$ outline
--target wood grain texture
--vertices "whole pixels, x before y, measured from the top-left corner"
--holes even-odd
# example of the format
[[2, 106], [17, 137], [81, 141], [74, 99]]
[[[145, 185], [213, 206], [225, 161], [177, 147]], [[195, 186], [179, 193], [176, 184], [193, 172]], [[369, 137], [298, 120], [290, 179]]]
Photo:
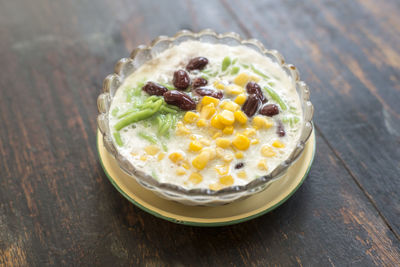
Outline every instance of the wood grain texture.
[[[334, 152], [340, 158], [355, 181], [379, 210], [396, 235], [400, 238], [400, 105], [400, 89], [399, 85], [400, 73], [400, 21], [398, 15], [400, 8], [398, 1], [384, 1], [378, 5], [372, 1], [330, 1], [320, 0], [300, 4], [296, 1], [275, 2], [271, 1], [259, 1], [252, 6], [240, 1], [223, 1], [224, 4], [240, 22], [246, 33], [264, 41], [268, 47], [277, 48], [285, 55], [288, 62], [294, 62], [301, 71], [302, 76], [311, 86], [313, 91], [312, 99], [316, 109], [315, 123]], [[268, 10], [265, 14], [258, 10]]]
[[[72, 2], [47, 0], [29, 1], [0, 1], [0, 119], [2, 123], [0, 132], [0, 266], [18, 266], [135, 265], [140, 266], [185, 265], [202, 266], [241, 265], [324, 266], [328, 265], [389, 266], [400, 265], [400, 242], [398, 238], [399, 178], [397, 121], [399, 93], [398, 48], [398, 17], [392, 14], [400, 9], [395, 1], [378, 5], [373, 2], [317, 1], [298, 5], [296, 1], [248, 3], [244, 2], [188, 1], [113, 1], [109, 0]], [[312, 87], [316, 113], [318, 149], [314, 165], [305, 183], [295, 195], [279, 209], [252, 221], [230, 227], [200, 228], [181, 226], [160, 220], [138, 209], [122, 197], [107, 180], [97, 159], [96, 144], [96, 98], [100, 91], [102, 81], [119, 58], [126, 56], [138, 44], [147, 43], [159, 34], [171, 35], [183, 28], [198, 30], [212, 28], [220, 32], [233, 31], [263, 39], [268, 47], [278, 48], [289, 60], [299, 66], [304, 78]]]

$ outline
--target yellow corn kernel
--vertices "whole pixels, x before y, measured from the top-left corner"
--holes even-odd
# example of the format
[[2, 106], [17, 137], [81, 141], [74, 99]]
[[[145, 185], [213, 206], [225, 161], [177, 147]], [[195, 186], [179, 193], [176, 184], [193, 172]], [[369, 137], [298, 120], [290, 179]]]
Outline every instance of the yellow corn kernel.
[[200, 184], [198, 183], [202, 182], [203, 178], [201, 174], [196, 172], [192, 173], [189, 177], [189, 181], [193, 183], [194, 184]]
[[165, 153], [161, 152], [160, 152], [157, 157], [158, 161], [160, 161], [165, 157]]
[[213, 84], [215, 88], [220, 89], [224, 89], [225, 87], [225, 85], [217, 81], [216, 80]]
[[183, 160], [182, 161], [181, 166], [187, 170], [191, 169], [190, 168], [190, 162], [185, 159]]
[[235, 157], [238, 159], [242, 159], [244, 156], [243, 152], [239, 152], [241, 151], [235, 153]]
[[253, 120], [252, 124], [255, 129], [260, 129], [264, 127], [266, 119], [263, 117], [259, 116], [255, 116], [253, 119]]
[[195, 135], [191, 135], [190, 138], [192, 140], [196, 140], [197, 139]]
[[135, 152], [134, 152], [129, 153], [133, 156], [137, 156], [138, 154]]
[[229, 101], [225, 101], [221, 103], [220, 107], [223, 109], [224, 109], [234, 112], [239, 109], [239, 105], [232, 101], [228, 100]]
[[197, 126], [199, 127], [203, 127], [207, 126], [207, 121], [205, 119], [201, 119], [197, 121]]
[[144, 149], [146, 153], [152, 156], [156, 155], [159, 151], [160, 150], [158, 146], [154, 145], [148, 145], [150, 146], [146, 146]]
[[232, 126], [226, 126], [223, 130], [222, 132], [227, 135], [231, 135], [234, 131], [234, 127]]
[[254, 136], [256, 133], [255, 129], [251, 128], [246, 128], [246, 129], [243, 133], [243, 135], [250, 137]]
[[176, 170], [176, 174], [178, 175], [182, 175], [186, 174], [186, 170], [182, 167], [178, 167]]
[[235, 98], [234, 102], [239, 105], [243, 105], [247, 99], [247, 98], [246, 94], [242, 93], [240, 94]]
[[215, 139], [222, 136], [222, 133], [219, 131], [215, 133], [212, 137], [212, 139]]
[[227, 110], [223, 110], [219, 115], [219, 119], [221, 123], [228, 126], [233, 124], [235, 120], [234, 113], [231, 111]]
[[206, 138], [200, 138], [199, 141], [202, 145], [207, 146], [209, 146], [211, 143], [211, 141]]
[[218, 147], [214, 150], [216, 151], [216, 156], [220, 158], [223, 158], [224, 154], [224, 149], [220, 147]]
[[272, 157], [276, 155], [276, 153], [270, 146], [266, 145], [262, 146], [261, 150], [261, 154], [266, 157]]
[[235, 77], [233, 82], [238, 85], [242, 87], [244, 87], [250, 79], [250, 76], [248, 74], [244, 73], [241, 73], [239, 74]]
[[257, 76], [251, 75], [249, 80], [251, 81], [258, 82], [260, 81], [260, 78]]
[[253, 127], [257, 129], [267, 128], [265, 129], [267, 129], [273, 126], [273, 121], [265, 117], [261, 116], [255, 116], [253, 119]]
[[216, 141], [216, 145], [222, 148], [227, 148], [229, 147], [231, 143], [229, 139], [225, 138], [217, 138]]
[[140, 158], [140, 160], [145, 161], [147, 160], [147, 155], [142, 155]]
[[232, 143], [237, 149], [242, 150], [247, 150], [249, 148], [250, 144], [250, 142], [249, 138], [244, 135], [240, 134], [236, 134], [236, 135]]
[[247, 177], [247, 175], [245, 171], [244, 170], [240, 170], [242, 171], [237, 172], [237, 176], [242, 179], [246, 179]]
[[228, 154], [227, 154], [223, 156], [223, 160], [226, 162], [230, 162], [233, 161], [233, 155], [234, 154], [230, 153]]
[[233, 177], [231, 176], [233, 175], [227, 175], [219, 178], [219, 182], [221, 185], [228, 186], [233, 185], [234, 181]]
[[268, 168], [267, 164], [265, 160], [260, 160], [257, 165], [257, 166], [260, 170], [267, 171], [268, 169]]
[[199, 118], [199, 114], [196, 113], [191, 111], [187, 111], [189, 112], [186, 112], [183, 118], [183, 121], [186, 123], [194, 123]]
[[218, 129], [222, 130], [225, 126], [220, 120], [220, 114], [218, 114], [212, 117], [210, 122], [211, 126], [217, 129]]
[[191, 133], [191, 132], [187, 127], [186, 128], [180, 120], [178, 123], [177, 121], [176, 128], [176, 134], [179, 135], [186, 135]]
[[217, 191], [221, 189], [222, 187], [222, 185], [218, 183], [213, 183], [215, 184], [209, 184], [209, 189], [212, 190]]
[[215, 104], [214, 103], [210, 103], [208, 104], [203, 106], [201, 109], [200, 113], [200, 117], [203, 119], [210, 119], [212, 115], [216, 112]]
[[273, 126], [274, 124], [273, 120], [272, 120], [268, 118], [266, 118], [265, 122], [264, 127], [267, 129]]
[[276, 147], [277, 148], [284, 148], [285, 147], [284, 143], [280, 142], [279, 140], [275, 140], [272, 144], [272, 146]]
[[210, 159], [211, 160], [215, 158], [216, 156], [216, 152], [214, 148], [205, 148], [201, 151], [204, 152], [205, 152], [209, 153]]
[[194, 167], [200, 170], [204, 169], [206, 165], [207, 165], [211, 158], [210, 152], [208, 151], [203, 151], [193, 159], [192, 164]]
[[191, 141], [189, 145], [189, 150], [195, 152], [200, 151], [203, 147], [203, 145], [198, 141]]
[[209, 96], [205, 96], [203, 97], [201, 102], [203, 106], [207, 105], [211, 103], [215, 104], [214, 105], [214, 106], [218, 106], [220, 100], [216, 98]]
[[247, 122], [248, 118], [246, 114], [240, 110], [238, 110], [234, 112], [234, 116], [237, 121], [242, 124], [245, 124]]
[[259, 139], [255, 138], [256, 139], [252, 139], [251, 142], [252, 145], [257, 144], [259, 143]]
[[224, 89], [225, 93], [233, 95], [238, 95], [244, 92], [244, 89], [241, 87], [235, 84], [233, 84], [226, 86]]
[[190, 170], [190, 163], [185, 159], [184, 159], [181, 164], [182, 167], [188, 170], [189, 168]]
[[220, 175], [224, 175], [228, 174], [229, 170], [229, 165], [216, 165], [214, 169], [215, 169], [216, 172]]
[[169, 157], [169, 158], [172, 162], [177, 163], [177, 162], [182, 160], [183, 159], [183, 155], [179, 152], [174, 152], [170, 154]]

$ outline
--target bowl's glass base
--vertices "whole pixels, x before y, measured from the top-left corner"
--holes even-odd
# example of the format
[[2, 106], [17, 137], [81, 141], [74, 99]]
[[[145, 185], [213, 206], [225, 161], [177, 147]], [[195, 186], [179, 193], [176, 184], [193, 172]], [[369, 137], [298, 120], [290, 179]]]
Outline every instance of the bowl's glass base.
[[202, 206], [188, 206], [172, 201], [166, 200], [157, 196], [137, 183], [133, 178], [129, 176], [120, 169], [116, 161], [107, 151], [103, 145], [102, 133], [98, 132], [97, 139], [97, 144], [100, 161], [107, 176], [116, 189], [132, 203], [147, 212], [157, 217], [177, 223], [189, 225], [202, 226], [217, 226], [228, 225], [243, 222], [260, 216], [274, 209], [286, 201], [300, 186], [307, 176], [309, 170], [313, 161], [315, 150], [315, 135], [313, 131], [300, 158], [290, 167], [285, 177], [281, 178], [274, 182], [264, 191], [246, 199], [221, 206], [210, 207]]

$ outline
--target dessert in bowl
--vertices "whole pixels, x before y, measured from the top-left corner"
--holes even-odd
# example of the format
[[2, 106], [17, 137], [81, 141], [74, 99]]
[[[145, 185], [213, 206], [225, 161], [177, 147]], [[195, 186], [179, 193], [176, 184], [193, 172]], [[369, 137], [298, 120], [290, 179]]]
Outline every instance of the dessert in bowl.
[[299, 80], [298, 72], [294, 66], [286, 64], [278, 52], [267, 50], [256, 40], [242, 40], [236, 33], [220, 34], [207, 30], [199, 33], [184, 31], [171, 38], [159, 37], [149, 47], [141, 46], [132, 53], [131, 58], [120, 60], [116, 67], [116, 73], [107, 77], [104, 83], [104, 93], [98, 97], [99, 114], [98, 123], [107, 149], [116, 159], [122, 169], [137, 180], [142, 185], [163, 197], [191, 205], [214, 205], [227, 203], [259, 192], [284, 174], [286, 170], [300, 154], [312, 130], [311, 120], [313, 111], [307, 86]]

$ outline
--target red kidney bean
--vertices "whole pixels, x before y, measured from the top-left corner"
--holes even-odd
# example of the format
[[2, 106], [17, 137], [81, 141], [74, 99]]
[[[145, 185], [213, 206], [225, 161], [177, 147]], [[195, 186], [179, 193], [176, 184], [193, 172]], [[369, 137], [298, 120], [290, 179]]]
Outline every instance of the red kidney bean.
[[258, 109], [261, 104], [261, 102], [258, 96], [254, 94], [249, 94], [251, 95], [248, 95], [247, 99], [243, 105], [242, 108], [243, 112], [249, 117], [251, 117], [256, 113]]
[[171, 90], [173, 91], [168, 91], [163, 95], [164, 97], [165, 102], [168, 104], [174, 105], [178, 107], [182, 110], [192, 110], [196, 109], [196, 104], [194, 100], [188, 95], [185, 93], [175, 90]]
[[197, 77], [199, 78], [195, 78], [192, 83], [192, 88], [195, 88], [207, 85], [208, 81], [205, 79], [201, 77]]
[[180, 90], [184, 90], [188, 88], [190, 84], [190, 78], [188, 74], [185, 70], [178, 70], [174, 72], [173, 77], [173, 84], [176, 88]]
[[264, 103], [268, 101], [265, 97], [262, 91], [260, 86], [257, 83], [253, 82], [248, 82], [246, 86], [246, 90], [248, 94], [253, 94], [257, 95], [261, 102]]
[[284, 127], [281, 121], [279, 119], [277, 127], [277, 132], [278, 136], [282, 137], [285, 136], [286, 133], [285, 132]]
[[240, 162], [235, 165], [235, 169], [239, 169], [244, 167], [244, 163], [242, 162]]
[[142, 89], [144, 91], [150, 95], [154, 95], [161, 96], [166, 92], [168, 91], [168, 89], [161, 85], [153, 82], [147, 82], [146, 85], [143, 86]]
[[191, 59], [187, 65], [186, 68], [188, 71], [195, 70], [200, 70], [204, 69], [204, 68], [208, 63], [208, 59], [204, 57], [198, 57]]
[[199, 88], [194, 89], [194, 90], [195, 93], [201, 96], [210, 96], [215, 98], [220, 99], [223, 97], [223, 92], [219, 90], [216, 90], [203, 87], [201, 87]]
[[263, 115], [271, 117], [275, 115], [279, 114], [279, 109], [277, 105], [273, 104], [266, 104], [268, 105], [264, 105], [260, 110], [259, 113]]

